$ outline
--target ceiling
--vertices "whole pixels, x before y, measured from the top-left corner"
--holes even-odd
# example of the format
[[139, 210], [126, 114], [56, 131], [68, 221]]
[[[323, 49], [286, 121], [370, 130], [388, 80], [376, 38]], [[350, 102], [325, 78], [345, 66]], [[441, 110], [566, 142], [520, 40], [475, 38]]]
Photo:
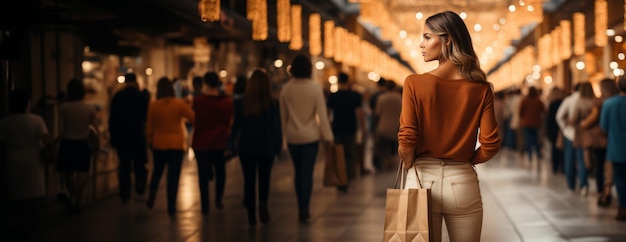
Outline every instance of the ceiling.
[[524, 29], [541, 22], [544, 11], [549, 12], [554, 11], [564, 0], [425, 0], [345, 0], [360, 5], [360, 20], [365, 25], [369, 25], [371, 30], [378, 33], [379, 37], [391, 43], [390, 52], [397, 52], [416, 72], [423, 72], [435, 68], [437, 63], [423, 63], [419, 46], [425, 19], [436, 13], [449, 10], [458, 13], [463, 17], [470, 32], [476, 52], [480, 60], [482, 68], [487, 71], [493, 68], [510, 54], [512, 42], [519, 39], [525, 34]]

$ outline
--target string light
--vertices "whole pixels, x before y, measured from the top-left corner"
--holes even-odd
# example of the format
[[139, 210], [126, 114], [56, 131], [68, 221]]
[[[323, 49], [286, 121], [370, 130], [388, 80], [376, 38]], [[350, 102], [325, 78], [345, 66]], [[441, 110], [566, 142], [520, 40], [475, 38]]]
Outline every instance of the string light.
[[268, 32], [267, 11], [267, 1], [256, 1], [255, 11], [254, 18], [252, 22], [252, 39], [257, 41], [266, 40], [268, 36]]
[[281, 42], [288, 42], [291, 38], [291, 33], [290, 12], [291, 7], [290, 0], [277, 0], [277, 39]]
[[303, 47], [302, 32], [302, 18], [301, 13], [302, 9], [301, 5], [292, 5], [291, 8], [291, 43], [290, 41], [289, 49], [295, 50], [299, 50]]
[[211, 21], [211, 22], [215, 21], [219, 21], [221, 12], [220, 5], [220, 0], [200, 0], [198, 3], [198, 8], [201, 19], [204, 22]]
[[321, 35], [321, 18], [320, 14], [316, 13], [314, 13], [309, 16], [309, 51], [311, 55], [317, 55], [321, 54], [322, 50]]

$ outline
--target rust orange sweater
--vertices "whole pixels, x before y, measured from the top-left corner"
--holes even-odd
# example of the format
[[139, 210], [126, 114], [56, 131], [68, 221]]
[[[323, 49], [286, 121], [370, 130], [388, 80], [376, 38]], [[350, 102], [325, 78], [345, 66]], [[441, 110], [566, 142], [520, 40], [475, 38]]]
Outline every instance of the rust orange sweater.
[[147, 142], [152, 145], [153, 149], [165, 150], [169, 149], [176, 150], [185, 150], [185, 132], [183, 124], [184, 119], [192, 123], [195, 121], [194, 113], [189, 104], [182, 99], [173, 97], [168, 97], [156, 100], [151, 103], [148, 110], [146, 129]]
[[[428, 73], [411, 75], [407, 77], [404, 83], [400, 121], [400, 127], [398, 135], [399, 151], [401, 159], [413, 159], [421, 157], [436, 158], [453, 161], [469, 161], [475, 164], [485, 162], [492, 158], [499, 151], [501, 142], [498, 132], [493, 105], [493, 93], [488, 83], [471, 81], [465, 79], [453, 80], [443, 79]], [[479, 149], [475, 150], [477, 137], [481, 145]]]

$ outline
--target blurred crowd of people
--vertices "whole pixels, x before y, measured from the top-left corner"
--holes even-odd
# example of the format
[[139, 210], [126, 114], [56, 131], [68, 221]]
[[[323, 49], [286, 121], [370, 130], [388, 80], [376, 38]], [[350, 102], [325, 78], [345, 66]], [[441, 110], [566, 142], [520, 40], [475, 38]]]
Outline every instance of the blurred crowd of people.
[[[577, 82], [570, 91], [556, 87], [552, 88], [547, 95], [542, 95], [541, 90], [531, 86], [524, 90], [524, 95], [520, 89], [509, 89], [496, 92], [494, 106], [503, 142], [503, 152], [517, 155], [530, 165], [549, 159], [552, 175], [563, 175], [570, 191], [580, 193], [581, 196], [587, 196], [592, 190], [598, 194], [597, 206], [608, 207], [612, 201], [614, 185], [618, 196], [619, 208], [616, 219], [626, 222], [626, 187], [623, 181], [626, 177], [626, 173], [621, 170], [626, 158], [623, 148], [625, 144], [624, 132], [626, 111], [623, 101], [626, 90], [626, 77], [618, 80], [607, 78], [600, 80], [595, 91], [591, 81]], [[595, 180], [595, 188], [590, 189], [590, 180]], [[545, 140], [548, 149], [542, 149]]]
[[[12, 90], [10, 97], [10, 113], [0, 124], [0, 140], [7, 159], [9, 177], [7, 182], [10, 205], [20, 209], [13, 209], [12, 218], [24, 218], [14, 225], [18, 229], [30, 230], [37, 219], [48, 195], [44, 169], [52, 163], [61, 177], [62, 189], [58, 199], [65, 205], [68, 214], [79, 214], [84, 205], [83, 198], [94, 165], [93, 158], [100, 150], [101, 136], [105, 136], [117, 155], [118, 197], [126, 205], [133, 196], [145, 198], [146, 206], [151, 209], [156, 205], [161, 178], [166, 174], [166, 204], [169, 216], [175, 215], [182, 164], [190, 150], [197, 165], [201, 213], [207, 215], [212, 207], [221, 209], [226, 180], [226, 162], [237, 156], [243, 172], [243, 203], [247, 210], [249, 225], [271, 221], [268, 205], [272, 167], [278, 155], [287, 151], [293, 164], [295, 192], [299, 209], [298, 222], [307, 223], [310, 216], [309, 208], [313, 189], [313, 172], [319, 151], [333, 144], [342, 144], [345, 151], [346, 174], [350, 181], [375, 172], [364, 165], [364, 140], [370, 138], [376, 143], [374, 168], [378, 171], [390, 169], [397, 163], [397, 138], [401, 101], [401, 93], [394, 81], [382, 79], [378, 82], [379, 89], [370, 97], [354, 89], [354, 82], [346, 72], [338, 73], [339, 89], [335, 92], [326, 91], [312, 76], [312, 64], [308, 57], [300, 55], [293, 59], [290, 70], [291, 79], [276, 92], [268, 75], [263, 69], [255, 69], [248, 77], [240, 76], [229, 91], [214, 71], [192, 78], [192, 89], [181, 85], [180, 81], [163, 77], [157, 80], [155, 94], [140, 87], [135, 73], [124, 74], [124, 85], [113, 92], [108, 109], [107, 130], [101, 132], [96, 116], [99, 109], [85, 100], [86, 90], [82, 80], [72, 79], [66, 86], [67, 96], [59, 102], [59, 132], [56, 138], [52, 136], [41, 116], [31, 112], [28, 91], [20, 89]], [[336, 187], [341, 194], [348, 192], [349, 184]], [[215, 192], [209, 193], [211, 181]]]

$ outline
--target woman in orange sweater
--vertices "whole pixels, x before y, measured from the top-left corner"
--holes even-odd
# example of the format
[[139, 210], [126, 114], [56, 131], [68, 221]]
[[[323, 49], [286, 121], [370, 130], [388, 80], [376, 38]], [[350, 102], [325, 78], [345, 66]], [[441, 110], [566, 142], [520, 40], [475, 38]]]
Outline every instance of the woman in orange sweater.
[[[488, 161], [499, 151], [501, 142], [499, 137], [493, 104], [493, 92], [484, 72], [480, 68], [467, 27], [463, 21], [456, 13], [448, 11], [435, 14], [427, 19], [420, 47], [425, 61], [439, 61], [439, 66], [428, 73], [409, 75], [404, 83], [398, 140], [399, 144], [398, 152], [406, 167], [410, 168], [408, 172], [406, 187], [417, 187], [416, 168], [423, 187], [432, 189], [432, 211], [433, 241], [441, 241], [442, 223], [444, 218], [451, 242], [480, 242], [483, 213], [482, 200], [474, 165]], [[476, 148], [477, 136], [481, 146]]]
[[147, 202], [148, 209], [154, 206], [157, 190], [166, 165], [168, 166], [167, 179], [167, 211], [170, 216], [174, 215], [176, 211], [176, 202], [181, 168], [185, 150], [185, 132], [183, 122], [185, 121], [193, 123], [195, 119], [195, 115], [189, 104], [182, 99], [176, 97], [172, 83], [168, 78], [164, 77], [157, 82], [157, 91], [156, 96], [157, 100], [152, 102], [149, 107], [147, 119], [146, 130], [147, 141], [153, 152], [153, 158], [154, 166], [149, 189], [149, 198]]

